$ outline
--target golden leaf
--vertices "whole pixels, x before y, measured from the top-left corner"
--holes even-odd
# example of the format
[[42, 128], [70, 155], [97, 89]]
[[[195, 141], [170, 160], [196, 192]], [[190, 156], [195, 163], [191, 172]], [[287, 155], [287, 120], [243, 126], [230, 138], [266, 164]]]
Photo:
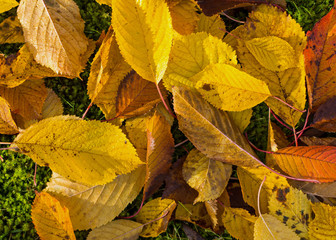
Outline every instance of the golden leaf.
[[267, 99], [271, 95], [267, 86], [265, 83], [238, 69], [231, 65], [225, 64], [210, 64], [201, 72], [192, 77], [192, 81], [196, 83], [195, 87], [206, 100], [216, 107], [226, 111], [242, 111], [251, 108]]
[[224, 21], [221, 19], [219, 15], [214, 15], [210, 17], [205, 15], [204, 13], [201, 13], [200, 18], [197, 24], [196, 31], [197, 32], [205, 32], [209, 33], [209, 34], [219, 38], [219, 39], [223, 39], [225, 32], [226, 29]]
[[134, 221], [128, 220], [119, 219], [108, 223], [105, 225], [98, 228], [93, 229], [89, 234], [87, 238], [87, 240], [112, 240], [110, 239], [117, 240], [134, 240], [138, 239], [141, 232], [143, 228], [143, 224], [138, 223]]
[[182, 172], [184, 180], [193, 188], [198, 191], [199, 195], [194, 201], [194, 204], [198, 202], [202, 202], [216, 199], [221, 196], [225, 189], [232, 172], [232, 166], [219, 161], [213, 160], [206, 157], [206, 156], [196, 149], [193, 149], [188, 155], [186, 160], [183, 165]]
[[14, 121], [11, 114], [9, 105], [7, 101], [1, 97], [0, 98], [0, 133], [3, 134], [15, 134], [19, 132], [19, 130]]
[[167, 4], [162, 0], [145, 0], [141, 1], [131, 0], [112, 0], [112, 7], [113, 11], [112, 18], [112, 25], [116, 34], [116, 38], [122, 54], [126, 60], [139, 75], [145, 79], [157, 83], [159, 83], [163, 76], [167, 66], [173, 36], [172, 21]]
[[5, 20], [0, 23], [0, 44], [9, 43], [20, 43], [24, 42], [24, 39], [22, 30], [21, 25], [17, 17], [13, 16], [6, 18]]
[[51, 196], [47, 193], [42, 192], [37, 194], [33, 202], [31, 214], [33, 223], [38, 234], [42, 240], [64, 240], [62, 239], [76, 240], [75, 236], [70, 218], [68, 209], [66, 207], [62, 207], [58, 200]]
[[1, 13], [8, 11], [13, 8], [17, 6], [18, 6], [18, 4], [16, 0], [1, 0], [0, 14]]
[[139, 213], [136, 218], [137, 221], [144, 224], [148, 223], [154, 219], [155, 221], [149, 224], [144, 227], [142, 232], [141, 232], [140, 236], [145, 237], [157, 237], [161, 233], [165, 231], [168, 225], [169, 220], [173, 212], [176, 207], [175, 201], [170, 199], [165, 199], [161, 200], [159, 197], [155, 199], [150, 201], [146, 203]]
[[106, 119], [110, 119], [115, 117], [116, 111], [116, 100], [119, 86], [122, 81], [131, 70], [131, 68], [125, 61], [120, 53], [120, 51], [114, 35], [112, 27], [110, 27], [105, 37], [101, 46], [95, 56], [91, 65], [90, 74], [87, 86], [88, 90], [88, 94], [92, 102], [96, 104], [100, 107], [104, 114]]
[[253, 110], [251, 109], [247, 109], [242, 111], [237, 112], [233, 111], [229, 112], [228, 113], [232, 120], [239, 129], [242, 134], [248, 125], [249, 125], [251, 117], [252, 117]]
[[312, 212], [310, 202], [305, 194], [298, 190], [291, 187], [277, 187], [272, 190], [273, 192], [271, 197], [269, 200], [269, 210], [271, 214], [284, 224], [290, 228], [302, 239], [309, 239], [308, 234], [308, 224], [311, 220], [311, 216]]
[[89, 49], [89, 42], [84, 33], [84, 22], [81, 18], [78, 6], [74, 1], [62, 0], [49, 1], [45, 0], [28, 0], [21, 1], [18, 10], [18, 17], [23, 28], [24, 36], [30, 50], [33, 54], [36, 61], [42, 65], [50, 68], [57, 73], [68, 75], [74, 77], [79, 77], [79, 73], [84, 69], [87, 60], [89, 56], [86, 56]]
[[323, 240], [334, 239], [336, 235], [336, 221], [335, 223], [336, 215], [336, 208], [335, 206], [331, 206], [323, 203], [313, 203], [315, 204], [311, 204], [312, 210], [314, 211], [315, 215], [315, 219], [309, 223], [309, 239], [314, 240]]
[[113, 181], [103, 185], [98, 185], [91, 187], [79, 183], [73, 182], [65, 178], [58, 174], [54, 173], [50, 181], [47, 185], [46, 191], [58, 199], [62, 204], [68, 208], [74, 229], [78, 229], [81, 230], [99, 227], [107, 223], [112, 220], [122, 212], [126, 206], [136, 198], [143, 186], [145, 178], [145, 166], [141, 166], [127, 174], [117, 176]]
[[138, 157], [134, 148], [119, 128], [111, 124], [97, 121], [85, 121], [73, 116], [58, 116], [45, 119], [33, 125], [17, 136], [14, 143], [22, 152], [30, 157], [41, 166], [48, 166], [54, 171], [71, 180], [86, 184], [92, 186], [99, 184], [104, 184], [113, 180], [117, 174], [127, 174], [143, 163]]
[[42, 112], [42, 119], [43, 119], [56, 116], [63, 115], [63, 106], [61, 100], [52, 89], [47, 89], [48, 93], [43, 105]]
[[[268, 240], [272, 239], [281, 240], [300, 240], [299, 236], [294, 233], [291, 229], [286, 226], [281, 222], [273, 216], [268, 214], [263, 214], [263, 219], [260, 217], [256, 220], [254, 228], [254, 239], [257, 240]], [[264, 219], [267, 225], [267, 227], [265, 224], [263, 220]]]
[[212, 224], [212, 228], [218, 230], [218, 219], [217, 217], [218, 213], [218, 209], [217, 200], [213, 200], [209, 201], [205, 201], [204, 204], [206, 208], [207, 212], [210, 217]]
[[111, 7], [112, 5], [112, 0], [96, 0], [100, 5], [103, 4], [107, 5]]
[[224, 212], [222, 216], [222, 221], [227, 231], [234, 237], [241, 240], [248, 240], [253, 239], [254, 227], [255, 221], [256, 223], [257, 218], [244, 209], [238, 208], [232, 208], [224, 206]]
[[175, 218], [178, 220], [186, 221], [191, 223], [196, 224], [204, 228], [210, 228], [212, 225], [212, 221], [210, 216], [208, 213], [206, 208], [204, 204], [199, 202], [194, 205], [192, 204], [183, 204], [179, 203], [176, 210], [175, 214]]
[[178, 118], [179, 126], [181, 130], [195, 146], [199, 150], [209, 158], [241, 166], [248, 166], [255, 167], [259, 165], [259, 164], [253, 151], [243, 135], [239, 131], [238, 127], [233, 124], [228, 114], [215, 108], [208, 103], [198, 94], [182, 88], [175, 87], [173, 90], [174, 102], [174, 108]]

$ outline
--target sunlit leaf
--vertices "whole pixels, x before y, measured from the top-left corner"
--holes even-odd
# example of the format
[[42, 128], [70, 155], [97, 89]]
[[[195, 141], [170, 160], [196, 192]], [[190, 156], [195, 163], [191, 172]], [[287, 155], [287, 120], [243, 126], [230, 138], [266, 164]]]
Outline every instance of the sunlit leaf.
[[247, 109], [242, 111], [237, 112], [233, 111], [229, 112], [228, 113], [232, 120], [242, 133], [243, 133], [246, 128], [250, 123], [250, 120], [252, 116], [253, 110], [251, 109]]
[[42, 108], [42, 118], [44, 119], [50, 117], [58, 116], [63, 114], [63, 106], [61, 100], [52, 89], [47, 89], [48, 92]]
[[113, 180], [117, 174], [125, 174], [130, 172], [142, 163], [138, 157], [133, 146], [119, 128], [111, 124], [97, 121], [85, 121], [72, 116], [57, 116], [59, 117], [48, 118], [33, 125], [17, 136], [13, 145], [18, 147], [20, 151], [29, 156], [41, 166], [48, 166], [54, 171], [71, 180], [80, 182], [91, 186], [99, 184], [104, 184]]
[[219, 15], [214, 15], [210, 17], [207, 16], [203, 13], [202, 13], [196, 27], [196, 32], [206, 32], [221, 39], [224, 37], [225, 31], [226, 29], [224, 21], [221, 19]]
[[315, 219], [309, 223], [309, 239], [316, 240], [329, 239], [333, 239], [336, 235], [336, 221], [335, 223], [336, 215], [336, 208], [335, 206], [331, 206], [323, 203], [314, 203], [316, 204], [312, 204], [312, 208], [315, 214]]
[[7, 11], [13, 8], [14, 7], [18, 6], [18, 2], [15, 0], [1, 0], [0, 13], [6, 12]]
[[199, 19], [199, 14], [197, 13], [198, 9], [196, 1], [192, 0], [181, 0], [180, 2], [169, 9], [171, 14], [173, 27], [179, 34], [186, 35], [191, 33], [195, 30], [197, 23]]

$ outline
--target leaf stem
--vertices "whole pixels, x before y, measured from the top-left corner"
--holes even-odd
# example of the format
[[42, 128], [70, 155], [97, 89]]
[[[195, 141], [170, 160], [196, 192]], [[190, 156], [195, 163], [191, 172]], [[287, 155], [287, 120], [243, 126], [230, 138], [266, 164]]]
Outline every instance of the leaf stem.
[[37, 168], [37, 164], [35, 162], [35, 166], [34, 177], [34, 187], [36, 187], [37, 186], [36, 181]]
[[229, 19], [235, 22], [243, 24], [245, 23], [245, 21], [241, 21], [232, 17], [225, 13], [225, 11], [224, 11], [219, 14], [222, 15], [223, 15]]
[[176, 148], [180, 146], [189, 141], [189, 139], [187, 139], [175, 145], [174, 148]]
[[274, 112], [269, 108], [271, 113], [276, 120], [283, 126], [292, 131], [292, 128], [290, 127], [276, 116]]
[[0, 142], [0, 145], [9, 145], [13, 143], [10, 142]]
[[295, 127], [293, 127], [294, 140], [296, 148], [298, 145], [298, 139], [296, 133]]
[[87, 108], [82, 116], [82, 118], [83, 120], [91, 107], [93, 103], [92, 101]]
[[283, 100], [275, 96], [270, 96], [273, 98], [281, 102], [291, 108], [297, 111], [303, 113], [307, 111], [305, 110], [300, 110], [289, 104]]
[[170, 109], [166, 103], [160, 89], [158, 84], [156, 84], [156, 87], [161, 99], [161, 100], [163, 103], [166, 109], [170, 114], [172, 116], [175, 118], [177, 118], [176, 116]]

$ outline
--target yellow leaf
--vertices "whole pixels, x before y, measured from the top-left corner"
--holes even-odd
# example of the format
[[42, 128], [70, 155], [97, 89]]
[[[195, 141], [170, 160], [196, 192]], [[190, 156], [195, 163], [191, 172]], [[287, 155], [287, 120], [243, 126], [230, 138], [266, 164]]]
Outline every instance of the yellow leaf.
[[302, 239], [309, 239], [308, 234], [308, 224], [311, 220], [311, 216], [312, 212], [310, 202], [305, 194], [299, 190], [291, 187], [276, 187], [272, 190], [273, 192], [271, 197], [269, 200], [269, 210], [271, 214], [284, 224], [290, 228]]
[[42, 240], [65, 240], [63, 239], [76, 240], [75, 236], [69, 215], [69, 211], [66, 207], [62, 207], [60, 203], [54, 198], [47, 193], [42, 192], [37, 194], [33, 202], [31, 214], [33, 223], [38, 234]]
[[5, 20], [1, 22], [0, 27], [0, 44], [9, 43], [20, 43], [24, 42], [24, 39], [22, 30], [21, 25], [17, 17], [13, 16], [6, 18]]
[[255, 223], [254, 232], [254, 239], [257, 240], [268, 240], [272, 239], [279, 240], [298, 240], [300, 239], [298, 235], [297, 235], [289, 228], [273, 216], [268, 214], [262, 214], [263, 218], [267, 225], [267, 227], [261, 217], [258, 218]]
[[242, 111], [237, 112], [233, 111], [229, 112], [228, 113], [232, 120], [238, 127], [242, 134], [248, 125], [249, 125], [251, 117], [252, 117], [253, 110], [251, 109], [247, 109]]
[[[174, 140], [170, 130], [171, 128], [170, 124], [166, 121], [165, 117], [157, 112], [155, 112], [153, 116], [147, 122], [147, 144], [146, 169], [147, 173], [146, 180], [143, 193], [146, 200], [150, 196], [157, 191], [162, 184], [171, 166], [172, 156], [175, 149], [174, 146]], [[143, 142], [146, 139], [142, 139]]]
[[127, 205], [135, 199], [143, 187], [145, 178], [145, 166], [141, 166], [128, 174], [118, 176], [113, 181], [103, 185], [98, 185], [91, 187], [79, 183], [73, 182], [65, 178], [58, 174], [54, 173], [50, 181], [47, 185], [46, 191], [58, 199], [62, 204], [68, 208], [74, 229], [78, 229], [81, 230], [99, 227], [107, 223], [112, 220], [122, 212]]
[[5, 58], [3, 55], [0, 55], [0, 75], [1, 73], [0, 85], [11, 88], [15, 87], [21, 84], [28, 79], [32, 80], [33, 79], [40, 79], [46, 77], [55, 77], [60, 75], [54, 73], [51, 69], [42, 66], [34, 61], [32, 55], [29, 51], [25, 44], [19, 51], [18, 53], [9, 56]]
[[88, 57], [86, 53], [89, 48], [89, 42], [84, 33], [84, 22], [81, 18], [78, 6], [74, 1], [62, 0], [49, 1], [43, 0], [27, 0], [20, 2], [18, 9], [18, 17], [22, 25], [25, 39], [28, 44], [30, 50], [33, 54], [36, 61], [42, 65], [50, 68], [57, 73], [68, 75], [74, 77], [79, 77], [79, 73], [84, 69]]
[[71, 180], [86, 184], [91, 186], [99, 184], [104, 184], [113, 180], [117, 174], [127, 174], [143, 163], [138, 157], [134, 148], [119, 128], [111, 124], [97, 121], [85, 121], [75, 117], [69, 116], [58, 116], [45, 119], [33, 125], [17, 136], [14, 143], [22, 152], [30, 157], [37, 163], [42, 166], [48, 165], [52, 170]]
[[197, 32], [205, 32], [209, 33], [209, 34], [219, 38], [219, 39], [223, 39], [225, 32], [226, 29], [224, 21], [221, 19], [219, 15], [214, 15], [210, 17], [205, 15], [204, 13], [201, 13], [200, 18], [197, 24], [196, 31]]
[[143, 224], [138, 223], [134, 221], [128, 220], [119, 219], [119, 220], [112, 221], [105, 225], [98, 228], [93, 229], [89, 234], [87, 238], [87, 240], [112, 240], [110, 239], [117, 240], [134, 240], [138, 239], [141, 232], [143, 228]]
[[194, 205], [192, 204], [182, 204], [180, 203], [177, 207], [175, 214], [175, 218], [178, 220], [186, 221], [191, 223], [196, 224], [204, 228], [210, 228], [212, 224], [211, 218], [207, 211], [207, 210], [204, 204], [199, 202]]
[[190, 34], [195, 31], [194, 30], [196, 26], [199, 19], [199, 14], [197, 13], [198, 9], [198, 7], [197, 3], [193, 0], [181, 0], [180, 2], [172, 7], [169, 8], [171, 15], [173, 28], [180, 34], [185, 35]]
[[295, 58], [295, 52], [291, 45], [286, 41], [278, 37], [274, 36], [266, 36], [268, 37], [254, 38], [245, 42], [246, 46], [250, 52], [262, 66], [269, 70], [276, 72], [277, 71], [283, 71], [296, 65]]
[[241, 134], [237, 126], [234, 125], [227, 113], [215, 108], [204, 100], [198, 93], [195, 93], [182, 88], [175, 87], [173, 90], [174, 102], [174, 108], [178, 118], [179, 126], [181, 130], [195, 146], [199, 150], [209, 158], [241, 166], [248, 166], [255, 167], [259, 165], [256, 159], [255, 154], [247, 142], [245, 137]]
[[12, 112], [23, 117], [25, 121], [38, 120], [42, 119], [42, 110], [45, 100], [47, 96], [47, 89], [44, 84], [44, 80], [28, 80], [18, 86], [13, 88], [0, 87], [0, 94], [3, 98], [7, 100], [10, 105]]
[[137, 221], [144, 224], [151, 222], [149, 221], [154, 221], [144, 227], [142, 232], [141, 232], [140, 236], [145, 237], [157, 237], [161, 233], [165, 231], [168, 225], [169, 220], [173, 212], [176, 207], [175, 201], [170, 199], [165, 199], [161, 200], [160, 197], [150, 201], [146, 203], [139, 213], [136, 218]]
[[174, 39], [174, 42], [171, 53], [170, 58], [164, 79], [164, 84], [168, 90], [172, 90], [172, 86], [181, 86], [186, 85], [190, 87], [194, 87], [194, 82], [190, 78], [203, 70], [208, 65], [212, 63], [222, 63], [234, 65], [237, 65], [237, 59], [235, 51], [228, 45], [219, 39], [204, 32], [195, 33]]
[[9, 105], [7, 101], [4, 98], [0, 97], [0, 133], [3, 134], [15, 134], [19, 132], [19, 130], [14, 121], [11, 114]]
[[244, 209], [238, 208], [232, 208], [224, 206], [224, 212], [222, 216], [222, 221], [227, 231], [234, 237], [240, 240], [249, 240], [253, 239], [254, 227], [255, 221], [256, 223], [257, 218]]
[[103, 4], [107, 5], [111, 7], [112, 7], [112, 0], [96, 0], [100, 5]]
[[198, 191], [199, 195], [194, 201], [194, 204], [198, 202], [202, 202], [216, 199], [221, 196], [225, 189], [232, 172], [232, 166], [219, 161], [213, 160], [206, 157], [206, 156], [196, 149], [193, 149], [188, 155], [183, 165], [182, 173], [185, 181], [193, 188]]
[[17, 6], [18, 6], [18, 4], [16, 0], [1, 0], [0, 13], [2, 13], [8, 11], [13, 8]]
[[203, 71], [192, 77], [192, 81], [196, 83], [195, 87], [206, 100], [216, 107], [226, 111], [242, 111], [251, 108], [267, 99], [270, 95], [267, 85], [263, 82], [244, 72], [228, 64], [209, 64]]
[[167, 65], [172, 42], [173, 31], [171, 18], [167, 4], [162, 0], [145, 0], [141, 1], [131, 0], [112, 0], [112, 7], [113, 11], [112, 18], [112, 24], [116, 34], [116, 38], [122, 54], [126, 60], [139, 75], [145, 79], [157, 83], [159, 83], [165, 72]]
[[44, 102], [42, 110], [42, 117], [43, 119], [60, 115], [64, 114], [63, 113], [63, 106], [61, 100], [52, 89], [48, 89], [47, 92], [48, 90], [47, 96]]
[[[260, 5], [256, 10], [249, 15], [250, 20], [235, 33], [238, 38], [236, 49], [239, 60], [242, 65], [244, 70], [253, 76], [263, 81], [267, 84], [272, 95], [280, 98], [291, 105], [299, 109], [304, 109], [306, 98], [304, 61], [303, 52], [306, 45], [306, 37], [299, 24], [288, 15], [277, 8], [265, 5]], [[276, 66], [265, 68], [265, 60], [257, 51], [253, 44], [261, 43], [266, 39], [275, 39], [282, 44], [280, 45], [287, 46], [285, 52], [293, 52], [283, 60], [278, 57], [267, 64], [273, 64], [273, 62], [281, 62], [280, 71], [269, 70], [268, 68], [278, 68]], [[294, 127], [300, 118], [301, 113], [290, 108], [277, 100], [273, 98], [269, 98], [265, 101], [273, 110], [277, 115], [281, 117], [284, 121]], [[294, 63], [290, 67], [288, 63]]]
[[273, 189], [289, 187], [289, 185], [284, 177], [281, 177], [263, 167], [255, 168], [248, 168], [238, 167], [237, 172], [239, 180], [241, 185], [241, 189], [243, 196], [244, 200], [258, 212], [258, 203], [257, 198], [259, 187], [265, 175], [267, 178], [261, 190], [260, 199], [260, 208], [262, 213], [268, 213], [268, 200], [270, 199]]
[[105, 37], [101, 46], [95, 56], [91, 65], [90, 74], [87, 86], [88, 90], [88, 94], [92, 102], [96, 104], [100, 107], [104, 114], [106, 119], [110, 119], [115, 117], [116, 111], [116, 100], [119, 86], [122, 81], [131, 70], [131, 68], [125, 61], [120, 53], [120, 51], [114, 35], [112, 27], [110, 27]]
[[315, 219], [309, 223], [309, 239], [314, 240], [328, 240], [335, 239], [336, 233], [336, 208], [335, 206], [331, 206], [327, 204], [321, 203], [313, 203], [315, 204], [311, 204], [312, 210], [314, 211], [315, 215]]

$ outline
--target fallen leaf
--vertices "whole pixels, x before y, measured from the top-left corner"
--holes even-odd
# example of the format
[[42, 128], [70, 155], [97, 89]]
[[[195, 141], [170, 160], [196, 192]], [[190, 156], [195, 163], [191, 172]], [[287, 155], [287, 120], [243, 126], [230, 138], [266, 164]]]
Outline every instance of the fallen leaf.
[[61, 240], [65, 239], [74, 240], [76, 239], [73, 229], [68, 210], [66, 207], [62, 207], [58, 200], [51, 196], [47, 193], [42, 192], [37, 194], [34, 200], [31, 211], [32, 219], [34, 225], [37, 233], [42, 240], [46, 240], [50, 239]]
[[13, 8], [19, 5], [16, 0], [1, 0], [0, 14], [1, 13], [8, 11]]
[[47, 89], [47, 96], [44, 102], [42, 109], [42, 119], [43, 119], [56, 116], [63, 115], [63, 106], [61, 100], [52, 89]]
[[315, 240], [324, 239], [333, 239], [336, 235], [336, 225], [335, 221], [336, 217], [336, 207], [333, 207], [323, 203], [314, 203], [316, 204], [311, 204], [313, 210], [315, 214], [315, 219], [309, 223], [309, 239]]
[[172, 22], [168, 7], [164, 1], [148, 0], [141, 1], [131, 0], [114, 0], [112, 3], [113, 14], [112, 15], [112, 25], [115, 31], [117, 40], [122, 54], [126, 60], [139, 75], [145, 79], [158, 84], [162, 78], [166, 69], [172, 42], [173, 33]]
[[232, 111], [228, 112], [228, 113], [232, 120], [239, 129], [242, 134], [246, 128], [250, 123], [250, 120], [252, 116], [253, 112], [253, 110], [251, 109], [246, 109], [246, 110], [235, 112], [237, 111]]
[[306, 144], [310, 146], [315, 145], [317, 145], [336, 146], [336, 138], [332, 137], [320, 138], [314, 136], [308, 137], [310, 136], [303, 136], [299, 139], [302, 141]]
[[307, 194], [315, 195], [328, 198], [336, 198], [336, 182], [326, 183], [317, 183], [305, 182], [301, 181], [289, 180], [290, 185], [302, 191]]
[[205, 201], [204, 204], [206, 208], [207, 212], [210, 217], [210, 219], [212, 223], [212, 228], [218, 230], [218, 217], [217, 219], [218, 212], [218, 208], [217, 201], [215, 200], [207, 200], [209, 201]]
[[205, 32], [209, 33], [209, 34], [219, 38], [219, 39], [223, 39], [226, 29], [224, 21], [221, 19], [219, 15], [214, 15], [210, 17], [205, 15], [206, 14], [202, 13], [200, 15], [199, 21], [197, 22], [197, 26], [195, 32]]
[[13, 16], [7, 18], [0, 23], [0, 44], [9, 43], [23, 43], [24, 41], [23, 33], [22, 30], [21, 25], [17, 17]]
[[314, 119], [312, 124], [310, 126], [326, 132], [335, 132], [336, 134], [336, 107], [335, 109], [336, 103], [336, 93], [335, 96], [329, 99], [321, 105], [318, 108], [314, 116]]
[[136, 153], [135, 149], [118, 127], [111, 124], [97, 121], [85, 121], [73, 116], [59, 116], [45, 119], [33, 125], [17, 136], [13, 142], [13, 146], [18, 147], [22, 153], [26, 154], [41, 166], [48, 166], [54, 171], [71, 180], [92, 186], [99, 184], [104, 184], [113, 180], [117, 174], [125, 174], [130, 172], [142, 164]]
[[19, 132], [19, 130], [11, 115], [10, 108], [8, 103], [4, 98], [0, 97], [0, 133], [3, 134], [15, 134]]

